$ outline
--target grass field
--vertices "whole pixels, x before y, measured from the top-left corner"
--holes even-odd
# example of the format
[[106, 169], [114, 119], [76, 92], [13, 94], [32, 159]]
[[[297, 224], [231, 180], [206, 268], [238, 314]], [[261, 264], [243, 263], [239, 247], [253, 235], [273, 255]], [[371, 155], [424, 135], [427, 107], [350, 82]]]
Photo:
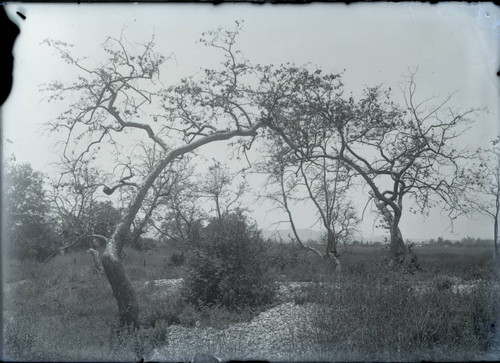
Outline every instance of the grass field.
[[[278, 288], [289, 287], [272, 304], [249, 310], [234, 312], [217, 306], [199, 310], [183, 302], [179, 295], [168, 291], [161, 294], [147, 285], [146, 281], [183, 278], [183, 267], [171, 264], [172, 247], [160, 245], [148, 251], [126, 250], [124, 263], [138, 293], [141, 309], [141, 328], [132, 332], [120, 331], [116, 324], [117, 308], [106, 278], [94, 272], [91, 256], [83, 252], [73, 252], [56, 257], [45, 264], [9, 260], [4, 289], [4, 358], [24, 360], [106, 360], [130, 361], [143, 358], [188, 359], [189, 349], [195, 346], [227, 359], [238, 357], [248, 359], [257, 357], [270, 359], [347, 361], [372, 360], [478, 360], [491, 348], [497, 316], [498, 288], [493, 271], [492, 251], [487, 248], [437, 248], [427, 247], [415, 248], [422, 269], [414, 274], [401, 274], [387, 269], [383, 261], [386, 251], [383, 247], [352, 247], [342, 256], [343, 270], [339, 276], [325, 275], [325, 267], [313, 255], [299, 251], [292, 246], [269, 246], [268, 256]], [[309, 310], [307, 323], [287, 318], [286, 311]], [[457, 293], [457, 286], [473, 286], [473, 291]], [[305, 313], [290, 313], [301, 317]]]

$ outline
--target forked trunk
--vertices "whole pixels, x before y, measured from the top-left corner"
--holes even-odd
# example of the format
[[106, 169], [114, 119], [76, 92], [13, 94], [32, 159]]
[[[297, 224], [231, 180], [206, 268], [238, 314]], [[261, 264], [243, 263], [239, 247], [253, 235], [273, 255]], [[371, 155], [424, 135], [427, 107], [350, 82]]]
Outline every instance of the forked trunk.
[[339, 258], [338, 260], [337, 243], [334, 233], [331, 229], [328, 229], [327, 234], [327, 252], [324, 257], [328, 260], [334, 274], [335, 273], [336, 274], [341, 272], [341, 264]]
[[418, 261], [417, 256], [411, 249], [411, 244], [407, 246], [404, 244], [403, 237], [399, 228], [399, 218], [395, 218], [392, 226], [391, 227], [391, 263], [409, 273], [413, 273], [420, 270], [420, 267]]
[[386, 221], [389, 227], [390, 235], [390, 255], [392, 263], [401, 264], [405, 261], [406, 250], [402, 234], [399, 228], [399, 224], [401, 216], [400, 213], [391, 213], [387, 207], [384, 203], [380, 201], [376, 201], [375, 203], [377, 207]]

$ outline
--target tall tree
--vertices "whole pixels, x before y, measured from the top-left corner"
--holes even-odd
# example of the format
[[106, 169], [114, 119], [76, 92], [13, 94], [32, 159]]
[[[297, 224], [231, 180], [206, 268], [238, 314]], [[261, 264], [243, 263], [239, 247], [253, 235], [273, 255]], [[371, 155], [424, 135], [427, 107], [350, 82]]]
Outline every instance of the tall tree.
[[115, 158], [122, 157], [130, 149], [130, 139], [122, 137], [123, 133], [147, 137], [142, 141], [157, 145], [163, 154], [145, 178], [134, 177], [125, 181], [137, 184], [135, 193], [107, 244], [102, 257], [103, 266], [118, 305], [120, 322], [127, 325], [138, 323], [139, 306], [136, 294], [123, 266], [121, 257], [124, 240], [151, 187], [164, 170], [177, 158], [209, 143], [240, 137], [254, 138], [264, 122], [254, 115], [258, 110], [250, 106], [255, 95], [259, 93], [259, 85], [254, 82], [254, 70], [247, 60], [243, 59], [235, 48], [236, 37], [241, 27], [238, 22], [234, 31], [220, 29], [208, 32], [202, 38], [203, 44], [221, 51], [224, 57], [220, 69], [206, 69], [203, 75], [197, 78], [183, 79], [180, 85], [161, 89], [160, 69], [166, 58], [155, 51], [154, 40], [135, 47], [122, 38], [108, 38], [103, 46], [107, 57], [100, 65], [91, 66], [73, 56], [68, 45], [58, 41], [47, 41], [66, 62], [75, 67], [79, 74], [74, 83], [67, 85], [55, 81], [46, 88], [52, 92], [49, 101], [68, 97], [75, 101], [54, 121], [48, 125], [51, 130], [64, 132], [65, 136], [63, 155], [67, 163], [74, 165], [86, 161], [97, 161], [104, 156], [107, 163], [112, 161], [110, 149], [115, 151]]
[[500, 264], [500, 258], [498, 244], [498, 235], [500, 208], [500, 136], [497, 136], [492, 142], [491, 148], [484, 150], [479, 150], [479, 154], [480, 162], [477, 174], [472, 179], [470, 185], [475, 185], [476, 192], [469, 196], [468, 201], [475, 207], [474, 210], [492, 219], [493, 223], [494, 256], [496, 264]]
[[[291, 149], [279, 139], [275, 139], [268, 146], [268, 156], [265, 162], [261, 164], [261, 170], [268, 174], [267, 186], [275, 189], [265, 195], [286, 213], [295, 239], [303, 249], [311, 251], [330, 263], [335, 271], [339, 272], [341, 268], [339, 245], [348, 241], [352, 236], [359, 221], [355, 210], [347, 195], [352, 182], [352, 174], [338, 162], [332, 163], [325, 158], [313, 162], [302, 160], [296, 157]], [[324, 252], [304, 243], [298, 233], [291, 205], [294, 202], [307, 200], [312, 202], [315, 208], [319, 223], [324, 228]]]
[[[339, 74], [324, 74], [319, 70], [311, 71], [304, 67], [285, 66], [277, 69], [266, 68], [269, 93], [276, 92], [277, 96], [269, 96], [261, 102], [268, 104], [269, 110], [264, 116], [270, 128], [283, 139], [300, 159], [312, 161], [324, 158], [340, 162], [359, 176], [369, 188], [370, 196], [390, 232], [390, 244], [392, 261], [400, 263], [406, 259], [406, 251], [400, 226], [405, 200], [412, 199], [410, 210], [427, 214], [431, 208], [438, 206], [446, 207], [452, 219], [460, 210], [460, 196], [466, 189], [467, 169], [461, 164], [473, 156], [467, 148], [459, 147], [457, 141], [467, 129], [477, 109], [455, 110], [448, 106], [451, 96], [435, 105], [431, 104], [432, 98], [417, 102], [414, 74], [410, 75], [404, 90], [405, 103], [402, 107], [390, 100], [390, 91], [377, 87], [368, 88], [357, 101], [353, 96], [345, 97]], [[330, 140], [326, 145], [322, 140]]]

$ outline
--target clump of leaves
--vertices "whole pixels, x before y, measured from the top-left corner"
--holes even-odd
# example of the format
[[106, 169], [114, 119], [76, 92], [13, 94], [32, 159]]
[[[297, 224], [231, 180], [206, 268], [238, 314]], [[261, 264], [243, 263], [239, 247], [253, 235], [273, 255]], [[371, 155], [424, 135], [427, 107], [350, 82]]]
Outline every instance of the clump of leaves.
[[184, 254], [182, 253], [178, 253], [174, 252], [171, 256], [169, 260], [170, 265], [175, 266], [182, 266], [185, 262], [186, 258]]
[[200, 235], [201, 240], [196, 249], [191, 252], [187, 262], [184, 296], [187, 301], [198, 307], [219, 305], [230, 309], [234, 309], [262, 305], [271, 302], [274, 295], [274, 285], [269, 276], [265, 255], [265, 246], [259, 231], [245, 219], [242, 213], [238, 212], [211, 221], [202, 231]]

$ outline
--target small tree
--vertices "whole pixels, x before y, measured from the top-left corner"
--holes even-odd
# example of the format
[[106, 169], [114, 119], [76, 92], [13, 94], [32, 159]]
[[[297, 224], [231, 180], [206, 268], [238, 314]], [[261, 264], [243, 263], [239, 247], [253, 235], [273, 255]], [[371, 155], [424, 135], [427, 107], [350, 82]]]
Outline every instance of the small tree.
[[182, 183], [177, 185], [174, 192], [160, 207], [157, 219], [152, 225], [161, 236], [174, 243], [178, 249], [185, 253], [189, 251], [200, 241], [199, 234], [206, 217], [205, 213], [201, 210], [195, 184], [190, 180], [186, 180]]
[[273, 297], [274, 289], [268, 273], [268, 266], [265, 262], [265, 250], [262, 236], [255, 226], [250, 224], [240, 211], [226, 216], [222, 219], [214, 218], [201, 232], [199, 247], [191, 252], [188, 261], [184, 295], [187, 300], [199, 307], [219, 304], [231, 309], [236, 309], [269, 303]]
[[[352, 174], [338, 162], [332, 163], [325, 158], [312, 162], [300, 159], [293, 152], [282, 140], [276, 138], [268, 145], [269, 155], [261, 166], [261, 170], [269, 175], [266, 183], [266, 187], [277, 187], [277, 189], [264, 196], [276, 204], [278, 208], [285, 212], [291, 227], [295, 241], [305, 250], [313, 252], [323, 259], [331, 263], [335, 271], [340, 271], [340, 256], [339, 245], [348, 241], [352, 236], [359, 221], [354, 208], [348, 198], [347, 193], [351, 185]], [[304, 243], [298, 234], [290, 202], [308, 200], [313, 203], [318, 217], [318, 221], [324, 229], [324, 251], [320, 251]], [[306, 195], [301, 197], [301, 192]]]
[[29, 164], [16, 164], [13, 158], [4, 163], [4, 179], [3, 188], [4, 203], [6, 214], [6, 226], [7, 247], [14, 256], [23, 259], [28, 258], [32, 259], [43, 260], [59, 247], [60, 241], [55, 231], [55, 224], [51, 217], [50, 206], [44, 187], [44, 177], [41, 173], [34, 171]]
[[241, 208], [240, 204], [242, 195], [244, 194], [247, 185], [243, 173], [243, 179], [235, 186], [233, 185], [236, 178], [241, 175], [242, 172], [232, 173], [218, 161], [214, 161], [213, 165], [209, 167], [209, 171], [203, 178], [203, 180], [200, 184], [198, 192], [200, 197], [208, 199], [214, 206], [212, 210], [215, 212], [217, 218], [220, 219], [234, 211]]

